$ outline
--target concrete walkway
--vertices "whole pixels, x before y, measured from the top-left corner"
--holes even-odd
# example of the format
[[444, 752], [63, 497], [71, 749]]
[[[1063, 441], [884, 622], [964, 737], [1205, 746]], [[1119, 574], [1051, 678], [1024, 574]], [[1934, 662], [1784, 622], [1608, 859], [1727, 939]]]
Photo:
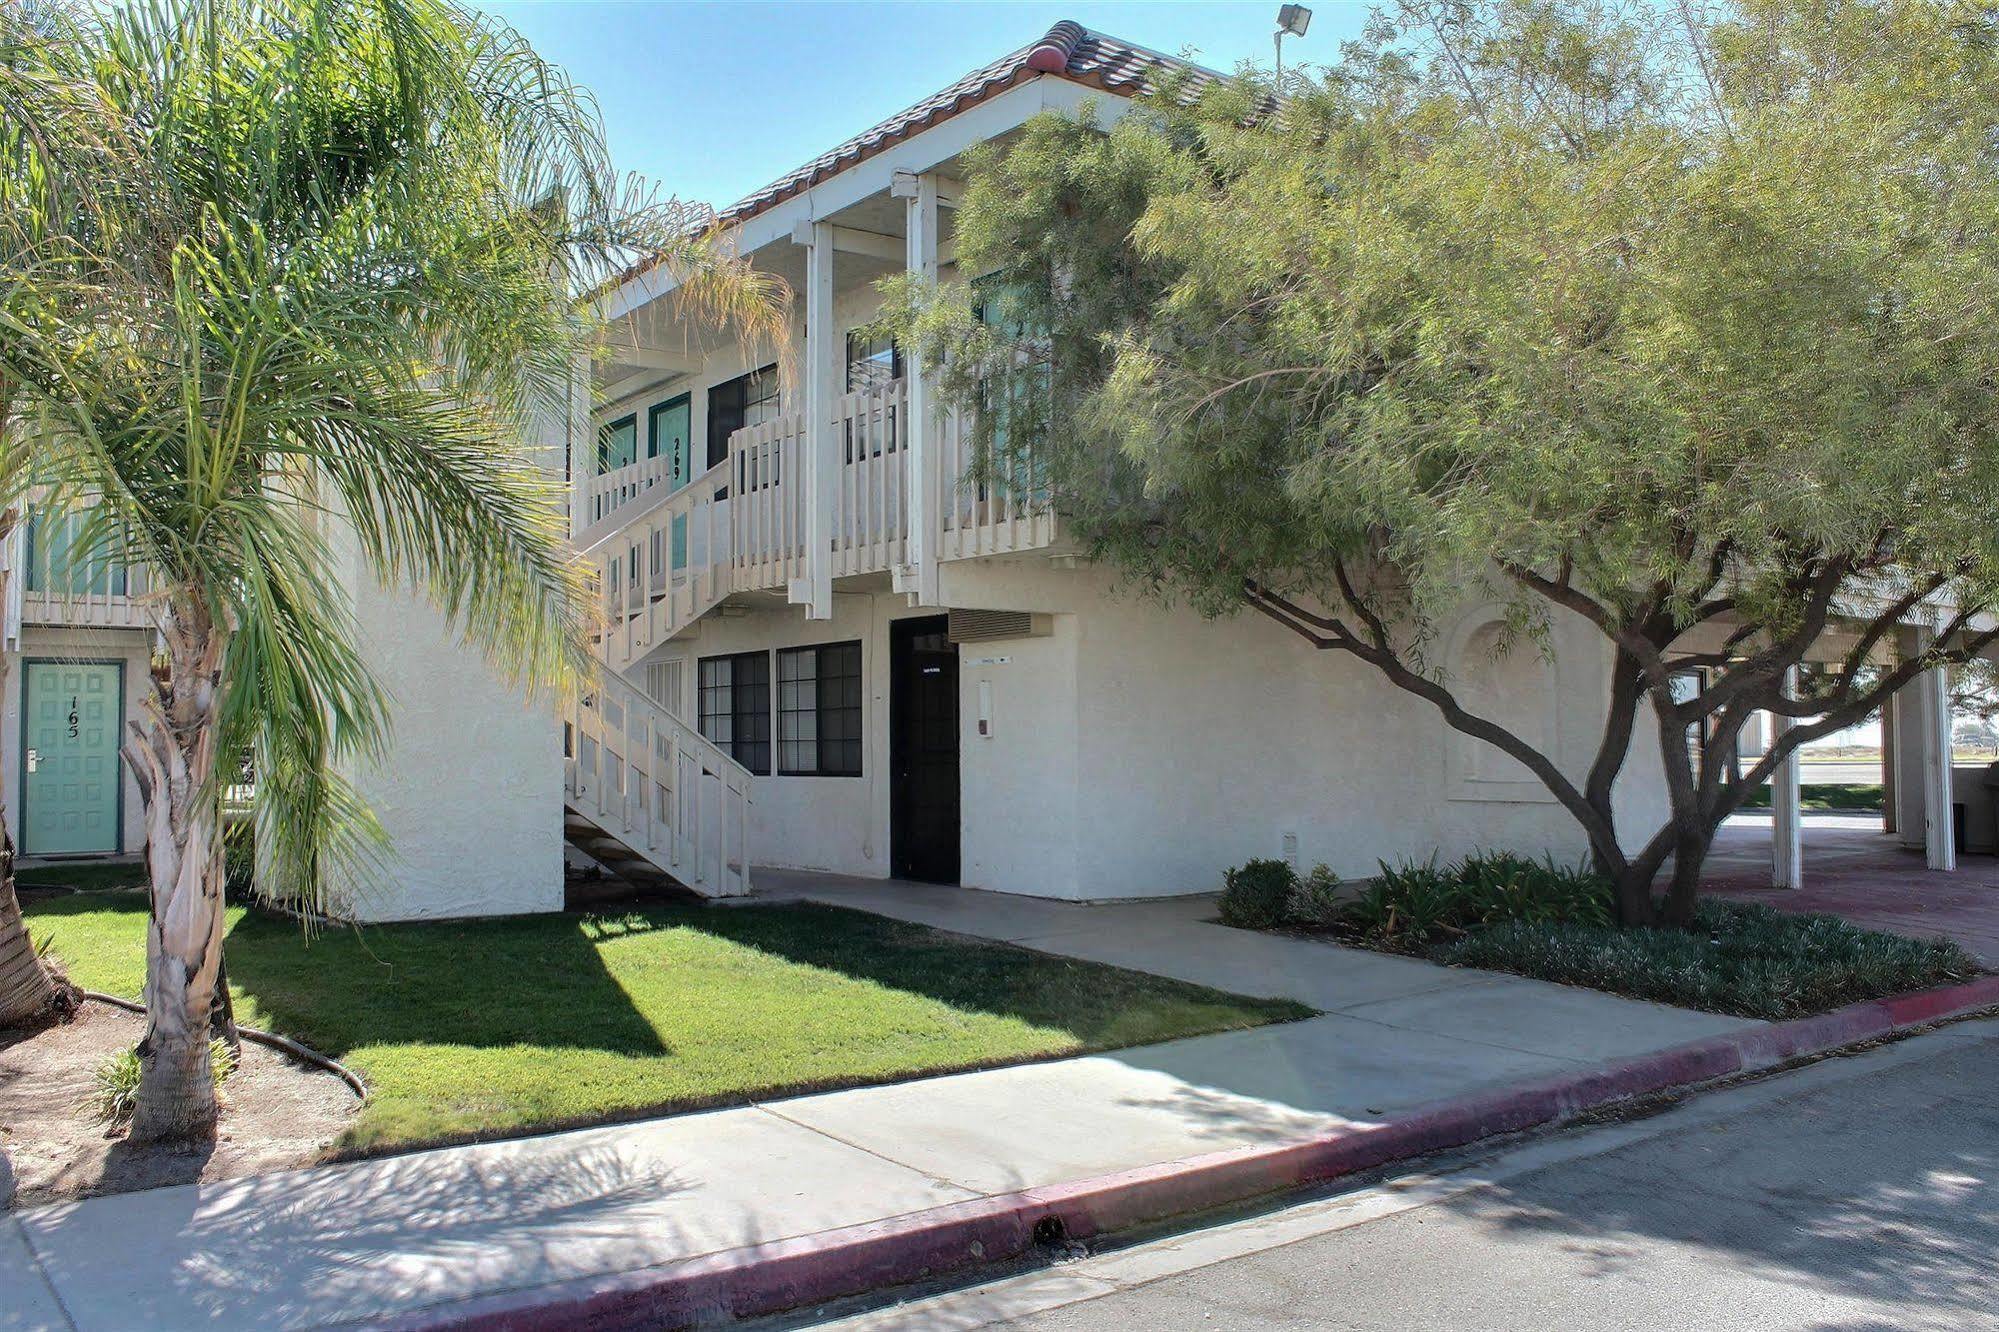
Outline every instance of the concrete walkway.
[[770, 873], [759, 876], [763, 895], [824, 901], [1253, 994], [1299, 998], [1326, 1016], [1273, 1028], [1195, 1038], [1113, 1054], [803, 1097], [749, 1107], [44, 1207], [10, 1216], [0, 1228], [0, 1329], [291, 1328], [366, 1320], [474, 1296], [659, 1265], [1000, 1193], [1379, 1119], [1428, 1101], [1579, 1068], [1754, 1024], [1534, 982], [1209, 925], [1206, 900], [1075, 907], [944, 888]]
[[1987, 967], [1999, 968], [1999, 856], [1961, 852], [1955, 872], [1928, 870], [1921, 850], [1904, 848], [1897, 837], [1883, 833], [1879, 816], [1808, 814], [1804, 820], [1804, 888], [1793, 891], [1770, 887], [1770, 818], [1754, 814], [1732, 817], [1717, 836], [1702, 891], [1794, 912], [1824, 912], [1839, 915], [1861, 926], [1921, 939], [1950, 936]]

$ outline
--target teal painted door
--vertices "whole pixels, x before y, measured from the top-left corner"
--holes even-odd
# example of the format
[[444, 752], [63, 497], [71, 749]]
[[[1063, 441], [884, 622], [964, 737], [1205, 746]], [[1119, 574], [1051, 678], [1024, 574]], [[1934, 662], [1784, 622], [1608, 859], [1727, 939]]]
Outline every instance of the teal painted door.
[[[691, 396], [683, 394], [651, 408], [649, 412], [649, 457], [665, 457], [669, 460], [667, 484], [670, 491], [676, 491], [692, 481]], [[687, 562], [687, 516], [679, 515], [672, 523], [672, 568], [683, 568]]]
[[117, 663], [77, 663], [30, 661], [24, 669], [23, 852], [37, 855], [119, 851], [120, 847], [120, 761], [118, 755], [122, 710], [122, 668]]

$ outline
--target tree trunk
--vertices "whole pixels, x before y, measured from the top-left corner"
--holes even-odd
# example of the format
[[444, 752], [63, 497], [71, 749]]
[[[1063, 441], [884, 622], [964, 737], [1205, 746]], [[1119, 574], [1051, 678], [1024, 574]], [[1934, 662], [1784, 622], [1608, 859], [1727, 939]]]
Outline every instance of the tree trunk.
[[1674, 844], [1673, 867], [1660, 914], [1663, 923], [1683, 928], [1692, 925], [1704, 863], [1712, 845], [1713, 829], [1703, 820], [1697, 827], [1682, 829]]
[[[19, 909], [14, 876], [15, 846], [6, 827], [4, 797], [0, 795], [0, 1029], [24, 1023], [42, 1014], [57, 998], [57, 987], [33, 947]], [[0, 544], [10, 539], [19, 511], [10, 507], [0, 511]], [[9, 671], [5, 653], [0, 651], [0, 697], [5, 695]], [[0, 609], [6, 604], [10, 571], [0, 567]], [[0, 420], [4, 420], [4, 406], [0, 404]], [[25, 743], [25, 716], [22, 728]]]
[[0, 807], [0, 1029], [28, 1022], [47, 1010], [56, 998], [56, 987], [34, 948], [21, 915], [14, 882], [15, 848], [4, 822], [4, 807]]
[[124, 751], [142, 793], [151, 899], [145, 992], [147, 1029], [139, 1047], [142, 1072], [131, 1129], [133, 1140], [193, 1140], [212, 1134], [218, 1113], [208, 1049], [216, 1014], [224, 919], [221, 787], [213, 778], [220, 726], [220, 665], [227, 636], [191, 598], [177, 598], [164, 632], [171, 674], [145, 698], [146, 722], [134, 724]]

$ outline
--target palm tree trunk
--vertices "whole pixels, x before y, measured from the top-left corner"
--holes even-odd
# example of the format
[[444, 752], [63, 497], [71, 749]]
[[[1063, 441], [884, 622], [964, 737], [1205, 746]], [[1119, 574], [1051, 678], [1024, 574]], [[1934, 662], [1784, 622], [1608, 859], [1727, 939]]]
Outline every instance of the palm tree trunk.
[[220, 724], [220, 665], [227, 636], [192, 598], [178, 597], [165, 631], [171, 674], [145, 699], [146, 724], [135, 723], [124, 752], [141, 788], [151, 900], [145, 992], [147, 1031], [139, 1046], [142, 1073], [131, 1129], [133, 1140], [190, 1140], [212, 1134], [218, 1112], [210, 1065], [209, 1047], [222, 955], [224, 878], [220, 788], [213, 779]]
[[4, 809], [0, 809], [0, 1029], [27, 1022], [43, 1013], [56, 998], [56, 988], [34, 948], [21, 915], [14, 883], [15, 848], [4, 822]]
[[[57, 988], [33, 946], [20, 912], [14, 877], [15, 845], [6, 827], [4, 798], [0, 798], [0, 1030], [28, 1021], [43, 1013], [56, 999]], [[7, 541], [17, 520], [17, 509], [10, 507], [0, 511], [0, 544]], [[0, 696], [4, 696], [10, 663], [0, 651]], [[0, 608], [5, 606], [10, 571], [0, 567]], [[4, 404], [0, 404], [0, 416], [4, 416]]]

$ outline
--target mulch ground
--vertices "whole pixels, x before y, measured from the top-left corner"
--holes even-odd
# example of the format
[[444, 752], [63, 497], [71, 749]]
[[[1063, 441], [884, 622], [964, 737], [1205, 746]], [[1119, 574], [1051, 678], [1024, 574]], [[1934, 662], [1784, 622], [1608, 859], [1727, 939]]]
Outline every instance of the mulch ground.
[[322, 1156], [359, 1107], [357, 1099], [343, 1081], [246, 1040], [240, 1063], [222, 1087], [223, 1115], [216, 1142], [197, 1151], [132, 1146], [121, 1130], [108, 1129], [82, 1104], [91, 1093], [94, 1071], [111, 1056], [136, 1044], [143, 1032], [143, 1017], [96, 1002], [86, 1002], [75, 1019], [28, 1033], [0, 1033], [0, 1208], [20, 1208], [99, 1194], [234, 1177], [309, 1164]]

